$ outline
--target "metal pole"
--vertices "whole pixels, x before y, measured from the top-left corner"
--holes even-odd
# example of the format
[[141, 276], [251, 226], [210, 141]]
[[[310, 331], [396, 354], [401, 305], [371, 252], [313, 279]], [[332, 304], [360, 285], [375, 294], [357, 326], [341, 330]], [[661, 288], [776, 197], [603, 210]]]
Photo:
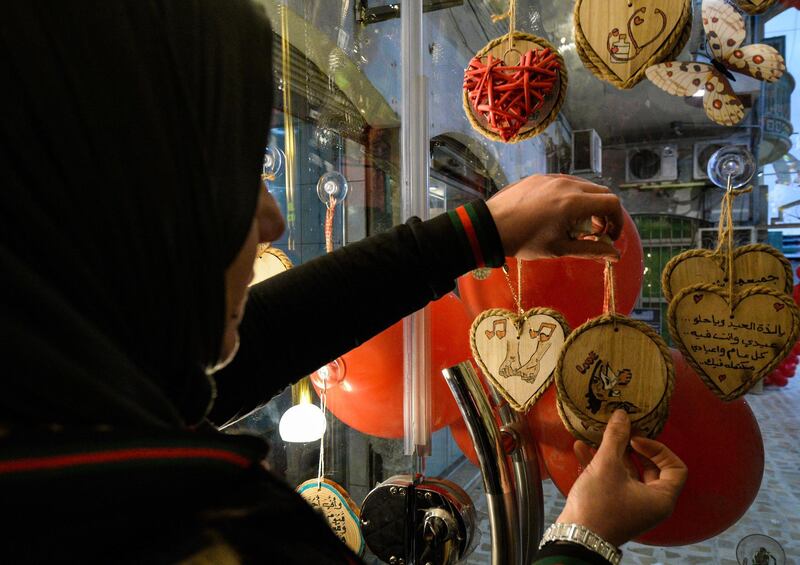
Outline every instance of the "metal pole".
[[[404, 0], [401, 11], [401, 41], [402, 63], [401, 83], [402, 99], [401, 146], [402, 174], [402, 212], [405, 220], [412, 215], [426, 220], [429, 214], [428, 193], [428, 181], [429, 159], [427, 117], [427, 95], [423, 64], [423, 0]], [[424, 456], [430, 455], [431, 433], [431, 422], [429, 358], [430, 354], [429, 342], [430, 336], [428, 310], [424, 309], [404, 320], [404, 379], [405, 454], [415, 456], [416, 474], [424, 472]]]

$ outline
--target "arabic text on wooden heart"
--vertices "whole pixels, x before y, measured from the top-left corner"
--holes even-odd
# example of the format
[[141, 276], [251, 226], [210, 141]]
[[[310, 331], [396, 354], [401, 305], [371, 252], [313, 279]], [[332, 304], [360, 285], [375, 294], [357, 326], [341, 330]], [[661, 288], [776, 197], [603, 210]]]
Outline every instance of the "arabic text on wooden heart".
[[473, 356], [483, 372], [497, 390], [516, 411], [526, 411], [538, 398], [550, 384], [557, 361], [569, 330], [567, 323], [557, 311], [541, 308], [534, 308], [519, 316], [510, 311], [502, 309], [491, 309], [480, 314], [473, 323], [470, 338]]
[[631, 0], [627, 1], [589, 0], [577, 0], [574, 11], [574, 23], [577, 52], [587, 68], [600, 78], [620, 88], [631, 88], [644, 78], [647, 67], [674, 58], [681, 50], [690, 36], [692, 17], [692, 0]]
[[751, 286], [734, 295], [732, 309], [727, 289], [713, 285], [704, 284], [691, 286], [680, 291], [670, 304], [668, 315], [671, 335], [689, 363], [712, 391], [723, 400], [730, 401], [743, 395], [762, 378], [770, 373], [791, 350], [800, 334], [800, 313], [790, 297], [765, 286]]
[[[790, 295], [793, 288], [793, 277], [791, 265], [779, 251], [771, 246], [763, 244], [753, 244], [736, 248], [733, 252], [734, 266], [734, 284], [737, 289], [755, 285], [762, 285]], [[670, 301], [684, 288], [697, 284], [706, 283], [724, 287], [728, 282], [722, 255], [714, 251], [695, 249], [680, 254], [672, 258], [666, 265], [662, 274], [662, 287], [665, 298]]]

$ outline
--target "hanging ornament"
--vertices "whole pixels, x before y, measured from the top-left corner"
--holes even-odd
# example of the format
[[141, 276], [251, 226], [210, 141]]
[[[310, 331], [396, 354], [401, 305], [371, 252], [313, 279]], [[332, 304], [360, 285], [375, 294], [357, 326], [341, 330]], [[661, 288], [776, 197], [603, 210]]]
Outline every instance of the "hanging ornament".
[[521, 305], [522, 289], [522, 261], [517, 260], [517, 292], [509, 279], [507, 266], [502, 267], [517, 308], [516, 312], [503, 309], [490, 309], [480, 314], [473, 322], [470, 332], [470, 343], [473, 356], [483, 372], [495, 388], [517, 412], [526, 412], [536, 401], [551, 383], [557, 361], [570, 328], [559, 312], [546, 308], [535, 308], [525, 311]]
[[744, 12], [750, 15], [757, 15], [763, 13], [775, 4], [778, 0], [733, 0], [736, 6]]
[[744, 106], [729, 83], [736, 80], [734, 72], [746, 75], [762, 81], [775, 82], [783, 76], [786, 67], [783, 58], [775, 48], [764, 44], [742, 45], [746, 37], [746, 29], [743, 17], [726, 0], [703, 0], [702, 12], [710, 63], [673, 61], [651, 66], [646, 71], [647, 77], [657, 86], [670, 94], [681, 96], [692, 96], [702, 91], [705, 113], [713, 121], [721, 125], [730, 126], [738, 124], [744, 118]]
[[254, 273], [250, 286], [261, 282], [271, 277], [286, 271], [293, 267], [292, 262], [284, 252], [267, 244], [259, 244], [256, 258], [253, 269]]
[[[691, 256], [684, 262], [679, 255], [668, 264], [663, 277], [671, 283], [670, 291], [676, 294], [669, 304], [668, 317], [670, 333], [689, 363], [712, 391], [723, 400], [730, 401], [742, 396], [761, 379], [769, 375], [791, 352], [800, 334], [800, 313], [785, 284], [779, 289], [759, 283], [760, 279], [770, 280], [774, 277], [786, 276], [783, 269], [775, 266], [774, 258], [764, 262], [765, 272], [748, 271], [746, 275], [739, 273], [733, 234], [733, 202], [737, 195], [748, 192], [750, 188], [736, 190], [734, 186], [743, 186], [752, 176], [744, 166], [746, 162], [724, 149], [714, 154], [709, 165], [709, 176], [717, 181], [717, 169], [728, 171], [726, 191], [723, 198], [718, 231], [718, 246], [710, 263], [698, 263], [701, 270], [695, 273], [700, 282], [678, 290], [674, 273], [685, 262], [693, 261]], [[718, 284], [719, 268], [712, 262], [720, 259], [722, 264], [723, 284]]]
[[[327, 426], [323, 425], [321, 434], [318, 438], [320, 443], [317, 478], [305, 481], [295, 489], [311, 506], [321, 514], [336, 536], [360, 557], [364, 553], [365, 542], [360, 523], [360, 509], [342, 486], [326, 477], [325, 433]], [[317, 189], [318, 195], [327, 208], [325, 224], [326, 250], [332, 252], [334, 245], [332, 232], [333, 216], [337, 205], [346, 197], [348, 187], [346, 179], [340, 173], [327, 173], [319, 179]], [[316, 377], [323, 379], [325, 386], [317, 389], [320, 396], [320, 413], [324, 425], [327, 421], [327, 385], [336, 382], [340, 382], [338, 361], [334, 361], [315, 372]]]
[[605, 314], [589, 321], [573, 331], [566, 341], [556, 368], [557, 408], [564, 424], [575, 437], [594, 445], [598, 445], [611, 414], [619, 408], [628, 412], [633, 427], [638, 433], [647, 437], [655, 437], [660, 433], [668, 416], [669, 402], [674, 386], [674, 368], [666, 343], [647, 324], [616, 314], [613, 265], [606, 261], [605, 281], [606, 291]]
[[327, 253], [333, 251], [334, 246], [333, 231], [336, 208], [339, 203], [343, 202], [347, 195], [349, 188], [349, 184], [346, 178], [339, 172], [332, 171], [324, 174], [318, 179], [317, 188], [317, 194], [319, 198], [325, 205], [327, 209], [324, 229]]
[[510, 31], [506, 35], [495, 39], [482, 48], [469, 63], [464, 75], [463, 106], [467, 117], [474, 129], [491, 140], [514, 143], [539, 135], [556, 118], [565, 100], [567, 87], [567, 72], [565, 63], [558, 50], [543, 38], [515, 30], [516, 0], [510, 0], [508, 12], [492, 20], [508, 19]]
[[[737, 248], [733, 251], [734, 270], [736, 277], [734, 284], [737, 288], [755, 285], [764, 285], [782, 293], [791, 294], [793, 287], [791, 264], [779, 251], [770, 245], [760, 244], [752, 244]], [[725, 273], [725, 259], [718, 248], [717, 250], [699, 249], [687, 251], [672, 258], [666, 265], [662, 274], [662, 287], [664, 296], [669, 303], [682, 289], [698, 283], [710, 283], [722, 287], [728, 282]]]
[[691, 35], [692, 15], [692, 0], [577, 0], [574, 9], [574, 22], [576, 49], [585, 67], [599, 78], [621, 89], [630, 89], [644, 78], [646, 69], [652, 65], [674, 58], [679, 54]]
[[360, 525], [360, 509], [351, 498], [345, 489], [330, 479], [310, 479], [297, 487], [297, 491], [313, 508], [319, 512], [340, 540], [359, 556], [363, 555], [365, 547], [365, 541]]

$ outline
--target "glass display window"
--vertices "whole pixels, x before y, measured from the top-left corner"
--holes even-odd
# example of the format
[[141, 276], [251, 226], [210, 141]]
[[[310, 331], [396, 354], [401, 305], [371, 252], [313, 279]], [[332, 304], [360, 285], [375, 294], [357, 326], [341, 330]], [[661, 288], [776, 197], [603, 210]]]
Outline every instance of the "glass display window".
[[[642, 248], [641, 285], [631, 315], [649, 324], [672, 345], [668, 327], [668, 304], [663, 295], [661, 272], [673, 256], [694, 248], [714, 249], [724, 193], [708, 178], [708, 162], [720, 147], [739, 146], [755, 155], [758, 167], [751, 192], [736, 199], [733, 210], [736, 244], [767, 243], [782, 251], [796, 269], [800, 260], [800, 170], [797, 166], [795, 71], [800, 63], [797, 9], [789, 1], [776, 2], [764, 14], [746, 17], [746, 43], [768, 43], [785, 57], [787, 69], [781, 81], [767, 84], [745, 77], [733, 83], [745, 115], [737, 125], [723, 126], [710, 120], [703, 108], [703, 89], [688, 96], [671, 96], [646, 79], [630, 89], [619, 89], [589, 72], [580, 58], [573, 23], [573, 1], [516, 0], [515, 29], [544, 39], [562, 55], [569, 78], [566, 97], [554, 120], [538, 134], [513, 144], [491, 139], [478, 131], [463, 109], [464, 74], [476, 52], [509, 31], [509, 21], [492, 17], [507, 11], [508, 2], [496, 0], [438, 0], [391, 3], [380, 0], [258, 0], [273, 24], [276, 95], [269, 146], [285, 157], [283, 168], [268, 184], [287, 220], [287, 232], [272, 245], [299, 265], [326, 253], [326, 223], [330, 207], [319, 197], [317, 185], [324, 174], [337, 173], [347, 182], [347, 197], [333, 209], [329, 235], [334, 249], [379, 233], [406, 220], [403, 164], [411, 149], [404, 145], [404, 127], [424, 131], [427, 215], [432, 218], [476, 199], [485, 199], [530, 174], [574, 174], [611, 188], [621, 199], [638, 232], [632, 239]], [[471, 498], [477, 510], [477, 529], [484, 533], [466, 563], [490, 563], [492, 551], [486, 500], [478, 467], [465, 456], [470, 442], [463, 429], [449, 425], [434, 431], [423, 466], [405, 451], [402, 437], [385, 438], [348, 425], [328, 409], [324, 441], [284, 442], [278, 429], [284, 413], [299, 402], [323, 403], [312, 377], [284, 391], [265, 406], [229, 427], [227, 431], [255, 433], [271, 441], [270, 467], [293, 487], [318, 475], [321, 446], [324, 452], [326, 476], [344, 487], [359, 505], [376, 485], [392, 477], [418, 472], [455, 481]], [[796, 428], [800, 380], [783, 387], [758, 387], [747, 397], [764, 437], [768, 466], [754, 503], [743, 506], [742, 515], [707, 539], [677, 547], [631, 543], [623, 561], [633, 563], [736, 563], [736, 545], [746, 534], [760, 532], [777, 540], [790, 555], [800, 552], [800, 501], [796, 468], [800, 454], [786, 431]], [[401, 11], [418, 3], [423, 7], [418, 25], [421, 82], [410, 84], [405, 76]], [[703, 61], [704, 36], [699, 0], [692, 2], [693, 25], [685, 47], [673, 55], [680, 61]], [[550, 479], [543, 480], [545, 526], [557, 516], [564, 499]], [[403, 116], [404, 98], [411, 88], [422, 88], [422, 106]], [[398, 394], [387, 402], [387, 418], [403, 416], [403, 385], [398, 381]], [[392, 374], [402, 381], [405, 368], [396, 365]], [[367, 550], [367, 563], [382, 562]]]

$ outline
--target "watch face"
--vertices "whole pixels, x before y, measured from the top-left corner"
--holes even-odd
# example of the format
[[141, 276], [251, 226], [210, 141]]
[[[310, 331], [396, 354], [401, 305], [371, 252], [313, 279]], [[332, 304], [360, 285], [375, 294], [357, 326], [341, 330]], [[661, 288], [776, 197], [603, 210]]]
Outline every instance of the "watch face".
[[737, 560], [740, 565], [785, 565], [786, 562], [785, 553], [781, 545], [774, 539], [768, 536], [760, 534], [753, 534], [745, 537], [741, 540], [737, 546], [736, 551]]

